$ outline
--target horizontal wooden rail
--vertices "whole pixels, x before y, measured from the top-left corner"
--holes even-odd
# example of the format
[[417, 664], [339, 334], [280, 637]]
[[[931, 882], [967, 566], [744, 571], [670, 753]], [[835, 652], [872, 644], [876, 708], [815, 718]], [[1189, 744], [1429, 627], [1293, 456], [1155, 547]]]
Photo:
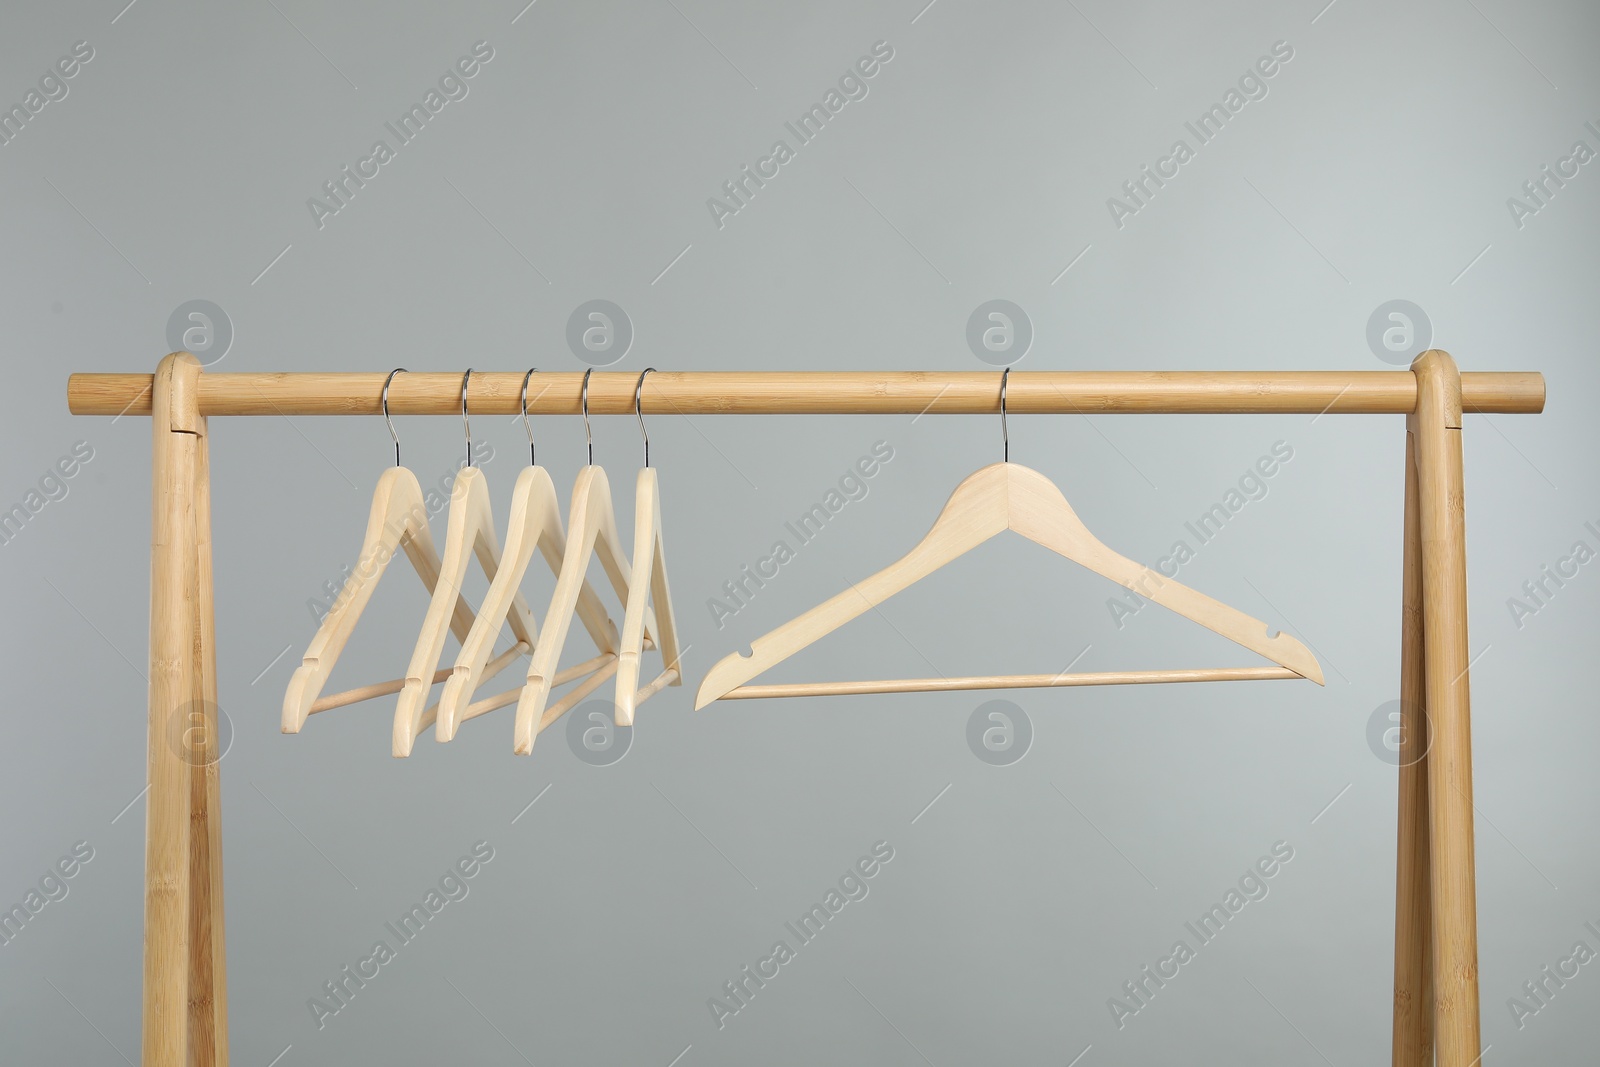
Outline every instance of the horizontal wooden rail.
[[[1357, 413], [1402, 414], [1414, 410], [1418, 387], [1411, 371], [1195, 372], [1018, 371], [1009, 376], [1006, 409], [1012, 413]], [[643, 409], [656, 414], [911, 414], [998, 413], [999, 374], [995, 372], [859, 372], [804, 371], [666, 372], [652, 373], [644, 382]], [[201, 415], [377, 415], [386, 373], [204, 373], [198, 377], [198, 402]], [[78, 415], [150, 415], [151, 374], [77, 373], [68, 378], [69, 410]], [[1468, 372], [1461, 375], [1463, 408], [1475, 412], [1538, 413], [1544, 408], [1545, 383], [1538, 372]], [[456, 414], [460, 411], [461, 373], [418, 372], [396, 375], [390, 388], [389, 409], [397, 415]], [[473, 372], [468, 401], [472, 414], [516, 414], [524, 372]], [[528, 410], [534, 414], [578, 414], [582, 372], [536, 373], [530, 384]], [[589, 411], [601, 415], [632, 414], [637, 372], [594, 372], [589, 387]]]

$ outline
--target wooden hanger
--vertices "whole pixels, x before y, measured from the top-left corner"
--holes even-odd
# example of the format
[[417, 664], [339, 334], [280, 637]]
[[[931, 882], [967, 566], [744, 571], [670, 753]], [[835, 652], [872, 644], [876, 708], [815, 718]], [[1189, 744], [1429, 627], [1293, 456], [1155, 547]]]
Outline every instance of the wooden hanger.
[[[642, 415], [642, 389], [645, 376], [654, 368], [645, 368], [636, 384], [635, 410], [644, 440], [644, 465], [637, 476], [633, 564], [630, 578], [616, 678], [615, 723], [619, 726], [632, 726], [636, 707], [667, 685], [681, 686], [680, 653], [664, 559], [659, 486], [656, 471], [649, 466], [649, 442]], [[659, 628], [655, 639], [662, 652], [664, 671], [643, 688], [638, 688], [644, 639], [644, 614], [652, 598]]]
[[[440, 571], [397, 702], [393, 726], [393, 754], [397, 757], [410, 756], [417, 735], [435, 720], [438, 704], [425, 709], [450, 622], [452, 605], [457, 602], [471, 560], [474, 556], [491, 582], [499, 570], [501, 558], [493, 521], [489, 490], [482, 472], [471, 465], [472, 442], [467, 407], [467, 393], [471, 372], [469, 367], [462, 378], [462, 413], [467, 435], [467, 464], [455, 477]], [[516, 639], [515, 654], [530, 652], [534, 645], [534, 620], [520, 592], [515, 592], [499, 616], [508, 622]], [[473, 628], [485, 622], [481, 611], [472, 624]]]
[[[450, 604], [457, 600], [472, 557], [491, 580], [497, 577], [503, 563], [495, 534], [487, 482], [479, 469], [468, 466], [457, 473], [453, 488], [445, 545], [441, 555], [440, 572], [399, 694], [394, 719], [392, 752], [397, 757], [410, 756], [416, 737], [436, 720], [439, 704], [424, 708], [433, 684], [441, 677], [436, 670], [448, 630], [454, 630]], [[534, 647], [534, 617], [519, 593], [507, 604], [498, 608], [494, 628], [498, 632], [498, 622], [508, 622], [516, 639], [508, 654], [498, 658], [497, 672]], [[489, 622], [484, 606], [472, 622], [467, 634]]]
[[[349, 578], [309, 644], [302, 662], [291, 677], [284, 699], [281, 728], [284, 733], [298, 733], [310, 714], [400, 690], [403, 680], [362, 687], [319, 700], [319, 694], [395, 552], [402, 549], [430, 592], [438, 588], [441, 563], [429, 533], [427, 511], [422, 490], [413, 472], [399, 465], [399, 445], [395, 436], [396, 466], [385, 471], [378, 480], [361, 549]], [[450, 629], [463, 639], [468, 633], [475, 618], [462, 598], [455, 596], [449, 608]], [[383, 410], [393, 438], [394, 430], [387, 411], [388, 387], [398, 369], [384, 382]]]
[[[567, 549], [555, 490], [547, 471], [534, 462], [532, 429], [527, 420], [527, 386], [532, 370], [523, 379], [522, 410], [530, 444], [530, 465], [520, 473], [513, 491], [504, 552], [474, 623], [442, 691], [437, 711], [436, 740], [451, 741], [462, 722], [515, 701], [521, 688], [473, 704], [473, 693], [494, 673], [489, 655], [535, 551], [541, 552], [553, 572], [559, 573]], [[590, 669], [570, 677], [577, 677], [610, 663], [618, 651], [618, 631], [586, 578], [578, 594], [576, 612], [601, 654], [581, 666]], [[555, 684], [570, 680], [563, 671]], [[537, 633], [529, 620], [530, 633]]]
[[[1283, 632], [1268, 638], [1266, 624], [1124, 557], [1099, 541], [1080, 520], [1059, 489], [1042, 474], [1008, 460], [979, 469], [958, 485], [928, 534], [904, 558], [751, 643], [752, 655], [730, 654], [716, 664], [703, 680], [696, 697], [697, 710], [718, 699], [1190, 681], [1305, 678], [1324, 683], [1317, 660], [1303, 644]], [[1008, 528], [1279, 664], [1277, 668], [1234, 668], [958, 678], [752, 686], [743, 684]], [[1004, 421], [1004, 375], [1000, 405]]]
[[[608, 481], [603, 468], [593, 465], [592, 437], [589, 441], [589, 462], [577, 476], [571, 504], [567, 549], [537, 647], [532, 657], [525, 685], [518, 696], [514, 730], [514, 752], [523, 756], [531, 753], [536, 735], [600, 685], [617, 671], [618, 659], [610, 659], [553, 706], [546, 707], [552, 686], [558, 682], [556, 669], [590, 559], [598, 559], [619, 599], [625, 604], [630, 600], [626, 559], [621, 547]], [[642, 607], [644, 637], [659, 644], [655, 615], [648, 606]], [[582, 400], [587, 433], [587, 387], [590, 371], [585, 372]]]

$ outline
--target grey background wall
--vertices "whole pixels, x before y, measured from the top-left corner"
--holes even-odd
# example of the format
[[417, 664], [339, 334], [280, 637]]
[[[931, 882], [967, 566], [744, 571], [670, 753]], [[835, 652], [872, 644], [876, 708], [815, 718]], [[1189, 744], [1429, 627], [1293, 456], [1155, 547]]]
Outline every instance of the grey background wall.
[[[1, 903], [42, 903], [0, 949], [0, 1009], [9, 1063], [122, 1063], [139, 1050], [149, 423], [66, 415], [67, 372], [149, 370], [183, 330], [215, 370], [703, 369], [1385, 369], [1426, 335], [1468, 369], [1541, 369], [1551, 389], [1543, 417], [1468, 417], [1466, 447], [1485, 1063], [1592, 1063], [1600, 979], [1592, 962], [1535, 1001], [1523, 986], [1600, 939], [1593, 656], [1600, 581], [1593, 341], [1600, 102], [1592, 5], [1474, 0], [1392, 4], [832, 3], [778, 6], [691, 1], [339, 4], [7, 4], [0, 41], [0, 103], [24, 107], [0, 149], [0, 302], [7, 331], [0, 507], [17, 505], [0, 554], [11, 699], [0, 786]], [[1385, 704], [1397, 695], [1402, 423], [1394, 417], [1013, 417], [1012, 456], [1054, 478], [1105, 541], [1147, 562], [1189, 543], [1181, 579], [1297, 635], [1317, 650], [1329, 683], [1011, 693], [1007, 719], [986, 719], [986, 693], [689, 707], [703, 669], [913, 544], [962, 475], [1000, 456], [994, 418], [656, 418], [650, 423], [689, 682], [645, 705], [624, 759], [597, 767], [559, 726], [515, 759], [505, 711], [403, 761], [390, 758], [388, 701], [317, 717], [298, 737], [278, 733], [282, 689], [316, 622], [309, 607], [352, 559], [390, 440], [376, 419], [233, 419], [213, 425], [220, 693], [232, 740], [222, 763], [233, 1063], [740, 1063], [1079, 1063], [1374, 1063], [1388, 1055], [1395, 776]], [[1250, 655], [1169, 615], [1115, 616], [1107, 583], [1017, 541], [982, 550], [785, 665], [773, 680], [1250, 663]], [[394, 676], [407, 660], [424, 594], [404, 576], [381, 586], [333, 685]], [[464, 451], [456, 419], [397, 419], [406, 461], [426, 483], [448, 478]], [[632, 345], [581, 359], [566, 341], [570, 316], [596, 298], [626, 311]], [[969, 316], [995, 298], [1023, 309], [1032, 342], [981, 361], [966, 341]], [[473, 422], [501, 514], [524, 454], [520, 424], [486, 416]], [[810, 943], [787, 929], [876, 846], [891, 855]], [[640, 442], [629, 418], [594, 425], [626, 530]], [[1275, 847], [1289, 855], [1209, 944], [1187, 929]], [[875, 448], [893, 451], [808, 544], [787, 530]], [[584, 456], [578, 419], [537, 419], [541, 456], [564, 493]], [[745, 604], [722, 588], [782, 539], [796, 552]], [[1194, 953], [1142, 1006], [1123, 990], [1182, 940]], [[783, 940], [794, 953], [741, 1007], [724, 989]], [[341, 1003], [324, 989], [383, 939], [395, 955]], [[437, 888], [446, 903], [408, 944], [386, 928]], [[787, 129], [833, 88], [846, 102], [807, 144]], [[1236, 514], [1203, 545], [1186, 526], [1233, 491]], [[433, 89], [439, 106], [407, 144], [388, 129]], [[722, 190], [747, 165], [771, 176], [740, 204]], [[335, 202], [322, 188], [348, 166], [369, 176]], [[474, 847], [493, 852], [469, 880], [444, 877]], [[1229, 120], [1203, 141], [1189, 128], [1216, 103]], [[440, 79], [478, 46], [472, 77]], [[871, 78], [840, 79], [878, 47]], [[762, 165], [782, 138], [794, 158]]]

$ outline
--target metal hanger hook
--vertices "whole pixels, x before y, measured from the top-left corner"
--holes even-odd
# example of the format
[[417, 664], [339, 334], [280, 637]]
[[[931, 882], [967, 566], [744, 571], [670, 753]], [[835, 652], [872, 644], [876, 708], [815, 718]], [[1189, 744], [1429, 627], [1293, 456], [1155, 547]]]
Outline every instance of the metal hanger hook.
[[593, 466], [593, 457], [592, 434], [589, 420], [588, 399], [589, 380], [594, 368], [585, 369], [582, 381], [581, 398], [581, 407], [585, 428], [588, 459], [588, 465]]
[[1002, 426], [1003, 446], [1003, 462], [1009, 462], [1009, 437], [1007, 423], [1006, 397], [1007, 393], [1007, 381], [1009, 373], [1009, 367], [1003, 368], [1000, 392], [1000, 410]]
[[404, 368], [394, 368], [386, 378], [381, 395], [381, 402], [382, 412], [385, 419], [395, 447], [395, 466], [400, 467], [400, 452], [398, 438], [389, 412], [388, 399], [390, 384], [397, 373], [408, 373]]
[[538, 369], [532, 367], [525, 375], [521, 385], [520, 400], [520, 407], [523, 420], [530, 447], [530, 466], [536, 465], [535, 450], [535, 442], [528, 417], [527, 404], [527, 391], [530, 378]]
[[472, 369], [468, 367], [463, 376], [461, 392], [461, 411], [463, 419], [466, 438], [466, 466], [470, 468], [472, 464], [472, 439], [467, 400], [468, 386]]
[[642, 392], [645, 376], [655, 371], [654, 367], [647, 367], [641, 373], [636, 384], [635, 397], [635, 412], [639, 423], [644, 445], [644, 467], [648, 469], [650, 465], [649, 456], [649, 438], [642, 415]]

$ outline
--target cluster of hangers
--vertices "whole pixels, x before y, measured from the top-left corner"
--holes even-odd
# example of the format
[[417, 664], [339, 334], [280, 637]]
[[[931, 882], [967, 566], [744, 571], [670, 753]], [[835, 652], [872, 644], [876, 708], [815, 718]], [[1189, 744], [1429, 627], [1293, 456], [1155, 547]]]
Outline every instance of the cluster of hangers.
[[[503, 555], [495, 535], [483, 474], [472, 466], [466, 371], [462, 384], [462, 414], [467, 426], [468, 458], [454, 485], [443, 554], [434, 551], [419, 483], [396, 454], [396, 466], [380, 477], [359, 562], [316, 634], [290, 683], [284, 702], [283, 731], [298, 732], [308, 715], [397, 692], [393, 754], [404, 757], [429, 724], [440, 741], [452, 740], [462, 722], [515, 703], [514, 752], [530, 753], [537, 733], [615, 675], [615, 722], [631, 727], [636, 707], [665, 686], [681, 684], [678, 643], [662, 552], [660, 497], [641, 410], [646, 368], [635, 386], [634, 404], [646, 450], [637, 483], [632, 561], [621, 549], [606, 473], [594, 464], [587, 405], [589, 370], [584, 373], [581, 399], [590, 459], [577, 478], [565, 535], [552, 480], [536, 462], [527, 411], [528, 371], [522, 382], [521, 409], [530, 444], [530, 464], [516, 480]], [[1056, 486], [1041, 473], [1010, 461], [1005, 402], [1007, 370], [1000, 377], [1003, 461], [978, 469], [957, 486], [927, 535], [901, 559], [751, 643], [751, 654], [732, 653], [713, 665], [698, 689], [695, 708], [728, 699], [1100, 685], [1305, 678], [1323, 684], [1321, 667], [1303, 643], [1234, 608], [1116, 553], [1091, 533]], [[1008, 529], [1274, 662], [1272, 667], [1232, 667], [749, 685], [752, 679]], [[321, 690], [390, 557], [402, 549], [431, 592], [430, 604], [405, 677], [320, 698]], [[542, 627], [536, 627], [519, 587], [536, 550], [558, 575]], [[598, 559], [625, 610], [620, 636], [585, 576], [590, 558]], [[574, 614], [597, 645], [598, 655], [563, 670], [558, 663]], [[479, 686], [524, 655], [531, 656], [524, 684], [480, 701], [471, 699]], [[491, 581], [476, 615], [461, 597], [461, 582], [474, 555]], [[642, 654], [658, 647], [665, 667], [653, 681], [639, 687]], [[453, 669], [437, 669], [447, 633], [455, 633], [461, 648]], [[515, 642], [499, 656], [490, 656], [502, 626], [509, 625]], [[552, 687], [580, 683], [551, 705]], [[426, 704], [433, 683], [445, 683], [439, 701]], [[386, 378], [381, 404], [387, 421], [389, 382]]]
[[[587, 406], [589, 373], [584, 374], [582, 400], [589, 459], [577, 476], [565, 532], [554, 484], [538, 462], [526, 402], [531, 370], [523, 377], [520, 407], [530, 446], [530, 463], [515, 481], [503, 550], [494, 528], [486, 479], [473, 464], [467, 392], [472, 370], [462, 375], [461, 408], [467, 435], [467, 461], [453, 483], [443, 552], [435, 551], [422, 490], [415, 475], [400, 463], [399, 443], [388, 409], [388, 389], [399, 367], [385, 379], [381, 406], [396, 448], [396, 463], [378, 481], [361, 550], [349, 578], [313, 638], [284, 695], [282, 730], [296, 734], [310, 715], [377, 697], [398, 694], [393, 731], [393, 755], [407, 757], [421, 733], [432, 725], [439, 742], [452, 740], [463, 722], [515, 703], [513, 751], [528, 755], [539, 732], [614, 677], [616, 724], [631, 727], [636, 708], [665, 686], [681, 684], [678, 642], [663, 555], [660, 496], [642, 413], [642, 389], [651, 367], [640, 374], [634, 399], [646, 453], [636, 481], [634, 546], [631, 557], [622, 550], [606, 472], [594, 464]], [[321, 697], [320, 693], [390, 560], [402, 550], [430, 592], [429, 604], [404, 677]], [[522, 580], [536, 551], [556, 574], [555, 588], [542, 625], [537, 625], [521, 591]], [[620, 634], [586, 575], [590, 559], [598, 559], [624, 611]], [[573, 667], [558, 668], [574, 615], [596, 645], [597, 654]], [[476, 689], [524, 656], [530, 657], [524, 684], [475, 702]], [[462, 596], [462, 583], [474, 557], [490, 581], [476, 614]], [[665, 668], [653, 681], [639, 686], [643, 652], [659, 648]], [[454, 668], [438, 669], [448, 633], [460, 643]], [[498, 656], [492, 651], [504, 626], [510, 628], [514, 643]], [[579, 682], [552, 704], [552, 688]], [[444, 682], [439, 700], [428, 704], [433, 684]]]

